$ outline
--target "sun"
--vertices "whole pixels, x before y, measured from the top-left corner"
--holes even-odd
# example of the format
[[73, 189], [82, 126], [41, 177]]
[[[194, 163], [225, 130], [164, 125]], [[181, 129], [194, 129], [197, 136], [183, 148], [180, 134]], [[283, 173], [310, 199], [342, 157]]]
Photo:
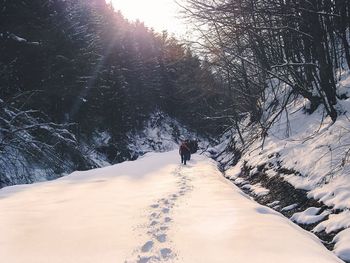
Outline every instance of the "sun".
[[116, 10], [120, 10], [125, 17], [130, 20], [134, 21], [138, 19], [139, 20], [145, 23], [145, 25], [154, 29], [155, 31], [160, 32], [164, 30], [179, 36], [182, 36], [186, 34], [186, 26], [180, 18], [180, 13], [179, 15], [180, 7], [176, 4], [175, 0], [106, 0], [107, 2], [111, 2], [113, 6]]

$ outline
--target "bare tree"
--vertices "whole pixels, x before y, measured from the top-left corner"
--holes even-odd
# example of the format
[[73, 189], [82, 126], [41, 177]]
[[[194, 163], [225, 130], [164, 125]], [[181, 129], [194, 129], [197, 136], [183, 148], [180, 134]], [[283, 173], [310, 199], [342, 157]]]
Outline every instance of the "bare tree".
[[232, 98], [234, 110], [238, 112], [235, 116], [240, 116], [239, 112], [249, 112], [252, 121], [260, 126], [262, 136], [266, 135], [269, 128], [282, 112], [286, 111], [287, 104], [299, 95], [309, 101], [311, 106], [308, 110], [312, 112], [321, 104], [332, 120], [336, 121], [338, 113], [335, 108], [337, 102], [336, 83], [336, 69], [342, 66], [341, 60], [345, 56], [347, 63], [350, 57], [348, 38], [346, 33], [349, 28], [349, 4], [345, 1], [340, 0], [336, 1], [316, 0], [307, 1], [295, 0], [284, 1], [278, 0], [267, 1], [263, 0], [187, 0], [187, 4], [183, 6], [187, 18], [191, 20], [201, 35], [200, 46], [208, 50], [212, 62], [226, 85], [227, 92]]

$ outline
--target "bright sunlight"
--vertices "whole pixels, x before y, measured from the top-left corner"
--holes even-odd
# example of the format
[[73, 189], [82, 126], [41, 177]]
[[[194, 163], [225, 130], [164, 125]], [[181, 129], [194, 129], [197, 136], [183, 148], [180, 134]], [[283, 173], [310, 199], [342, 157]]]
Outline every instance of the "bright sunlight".
[[116, 10], [120, 10], [125, 17], [130, 20], [139, 20], [145, 23], [145, 25], [152, 28], [156, 31], [160, 32], [166, 29], [169, 33], [173, 33], [178, 36], [182, 36], [186, 34], [186, 27], [183, 21], [181, 21], [179, 13], [179, 7], [174, 0], [111, 0], [107, 0], [107, 2], [111, 2]]

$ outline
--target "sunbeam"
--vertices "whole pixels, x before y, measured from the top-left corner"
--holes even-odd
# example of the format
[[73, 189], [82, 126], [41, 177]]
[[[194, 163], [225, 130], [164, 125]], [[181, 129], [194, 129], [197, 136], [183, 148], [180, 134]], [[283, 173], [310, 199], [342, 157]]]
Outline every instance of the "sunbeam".
[[178, 36], [182, 36], [186, 34], [186, 26], [180, 18], [180, 13], [179, 7], [174, 0], [146, 0], [148, 1], [140, 0], [107, 0], [107, 2], [112, 2], [113, 6], [116, 10], [120, 10], [125, 17], [130, 20], [139, 20], [145, 23], [146, 26], [150, 27], [159, 32], [165, 30]]

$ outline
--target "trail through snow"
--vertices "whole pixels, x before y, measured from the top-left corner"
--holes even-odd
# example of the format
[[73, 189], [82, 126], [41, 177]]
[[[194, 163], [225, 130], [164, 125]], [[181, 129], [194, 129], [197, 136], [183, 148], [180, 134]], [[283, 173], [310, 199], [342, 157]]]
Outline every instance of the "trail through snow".
[[166, 153], [151, 153], [135, 161], [83, 172], [77, 172], [54, 181], [29, 185], [8, 187], [0, 190], [0, 253], [2, 262], [44, 263], [115, 262], [140, 263], [163, 262], [202, 263], [209, 262], [299, 262], [343, 262], [326, 250], [315, 236], [303, 230], [269, 208], [257, 204], [223, 177], [217, 169], [214, 162], [203, 156], [195, 155], [187, 166], [180, 166], [177, 151]]

